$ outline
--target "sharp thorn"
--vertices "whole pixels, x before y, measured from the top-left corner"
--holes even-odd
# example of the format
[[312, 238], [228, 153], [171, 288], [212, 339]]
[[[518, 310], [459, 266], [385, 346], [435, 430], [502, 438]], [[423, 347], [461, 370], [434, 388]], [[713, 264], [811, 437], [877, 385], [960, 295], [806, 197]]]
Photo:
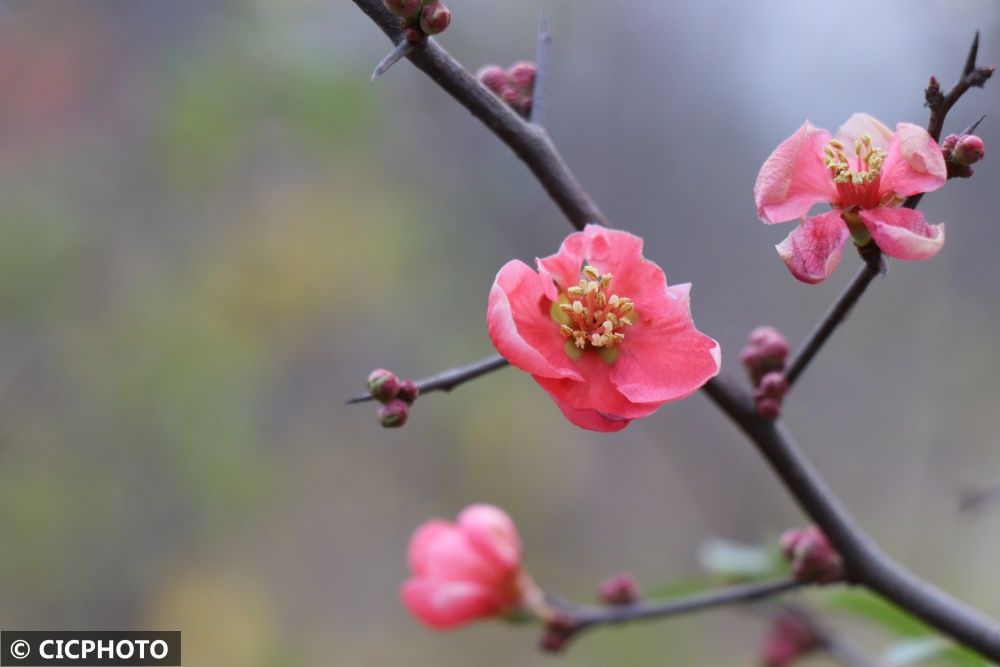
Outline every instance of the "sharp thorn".
[[969, 76], [971, 74], [975, 71], [978, 54], [979, 40], [980, 35], [977, 29], [963, 70], [963, 77]]
[[410, 54], [413, 48], [413, 44], [409, 41], [404, 39], [387, 55], [380, 61], [374, 70], [370, 80], [373, 81], [387, 71], [400, 60]]
[[974, 133], [977, 128], [980, 124], [986, 117], [986, 114], [982, 116], [970, 126], [965, 130], [964, 130], [962, 134], [970, 134]]

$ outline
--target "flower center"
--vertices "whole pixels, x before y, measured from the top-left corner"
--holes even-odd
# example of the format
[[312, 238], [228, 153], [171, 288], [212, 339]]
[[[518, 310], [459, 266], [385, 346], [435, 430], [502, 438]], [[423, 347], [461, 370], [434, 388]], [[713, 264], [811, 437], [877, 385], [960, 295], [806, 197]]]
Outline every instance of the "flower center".
[[572, 347], [582, 352], [590, 345], [602, 352], [611, 350], [625, 339], [624, 328], [633, 324], [634, 316], [634, 304], [630, 299], [608, 292], [613, 277], [610, 273], [602, 275], [594, 266], [585, 265], [582, 270], [583, 277], [577, 285], [568, 288], [557, 304], [561, 315], [560, 333], [572, 342]]
[[831, 140], [824, 148], [824, 164], [830, 171], [841, 199], [840, 208], [873, 208], [879, 206], [878, 185], [880, 175], [887, 153], [873, 145], [872, 136], [863, 132], [854, 143], [854, 157], [849, 157], [844, 151], [844, 144], [837, 140]]

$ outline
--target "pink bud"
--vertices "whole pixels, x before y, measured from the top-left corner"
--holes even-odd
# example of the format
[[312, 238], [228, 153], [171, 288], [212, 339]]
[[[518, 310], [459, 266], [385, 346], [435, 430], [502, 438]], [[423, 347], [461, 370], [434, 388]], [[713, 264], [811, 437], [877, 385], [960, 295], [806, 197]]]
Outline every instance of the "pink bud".
[[411, 43], [416, 44], [422, 43], [426, 40], [427, 36], [420, 30], [419, 26], [409, 25], [405, 25], [403, 28], [403, 35], [406, 40]]
[[761, 664], [765, 667], [786, 667], [792, 664], [799, 658], [818, 648], [821, 644], [819, 639], [808, 625], [793, 612], [783, 612], [775, 617], [761, 644], [760, 651]]
[[404, 380], [399, 383], [399, 388], [397, 396], [398, 399], [403, 401], [411, 406], [419, 395], [419, 388], [415, 382], [411, 380]]
[[507, 86], [508, 78], [507, 72], [502, 68], [496, 65], [488, 65], [481, 68], [477, 73], [477, 77], [480, 82], [497, 95], [501, 95]]
[[763, 376], [753, 394], [758, 415], [765, 419], [774, 419], [779, 416], [783, 398], [788, 389], [788, 383], [783, 373], [779, 371], [770, 371]]
[[441, 33], [449, 27], [451, 20], [451, 11], [439, 0], [435, 0], [424, 7], [420, 14], [420, 27], [423, 32], [428, 35], [435, 35]]
[[541, 639], [539, 648], [543, 651], [551, 653], [555, 653], [560, 652], [573, 637], [580, 628], [579, 623], [567, 616], [556, 613], [555, 615], [546, 622], [544, 634]]
[[385, 369], [380, 368], [373, 371], [369, 376], [367, 382], [368, 389], [372, 397], [376, 400], [385, 403], [394, 399], [399, 392], [400, 386], [398, 379], [393, 373]]
[[521, 93], [531, 94], [533, 90], [537, 69], [536, 65], [532, 62], [528, 61], [520, 61], [511, 67], [508, 72], [511, 85], [518, 89]]
[[601, 583], [598, 592], [598, 600], [604, 604], [615, 606], [632, 604], [642, 597], [636, 580], [633, 575], [627, 572], [621, 572], [608, 578]]
[[962, 165], [967, 166], [974, 164], [984, 158], [985, 154], [985, 148], [983, 140], [979, 137], [975, 135], [962, 135], [958, 140], [953, 150], [951, 157], [952, 159]]
[[941, 141], [940, 146], [945, 159], [950, 159], [956, 145], [960, 137], [959, 135], [953, 134], [949, 134]]
[[409, 543], [408, 557], [412, 576], [402, 587], [401, 596], [405, 605], [418, 620], [435, 629], [450, 629], [481, 619], [498, 617], [517, 611], [524, 601], [525, 588], [521, 562], [520, 540], [510, 517], [500, 509], [489, 505], [472, 505], [462, 512], [457, 523], [438, 519], [426, 522], [415, 531]]
[[783, 534], [780, 540], [783, 553], [791, 561], [793, 574], [797, 580], [826, 584], [837, 582], [843, 579], [843, 562], [839, 554], [818, 526], [814, 525], [804, 529], [792, 529]]
[[383, 0], [383, 3], [387, 10], [397, 16], [404, 18], [415, 16], [420, 10], [421, 4], [421, 0]]
[[407, 421], [409, 410], [408, 404], [403, 401], [395, 398], [379, 408], [377, 413], [378, 419], [381, 425], [386, 428], [395, 428], [402, 427]]
[[754, 385], [758, 384], [763, 376], [768, 372], [783, 370], [789, 350], [787, 340], [776, 328], [768, 326], [762, 326], [751, 331], [746, 345], [741, 353], [741, 360], [747, 371]]

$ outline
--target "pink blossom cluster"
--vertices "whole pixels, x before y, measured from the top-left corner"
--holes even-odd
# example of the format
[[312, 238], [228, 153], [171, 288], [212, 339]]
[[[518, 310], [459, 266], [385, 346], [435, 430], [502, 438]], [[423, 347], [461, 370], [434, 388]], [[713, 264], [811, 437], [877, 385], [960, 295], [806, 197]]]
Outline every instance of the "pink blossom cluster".
[[439, 0], [383, 0], [384, 5], [388, 11], [401, 18], [404, 34], [409, 41], [414, 42], [423, 41], [426, 37], [438, 34], [447, 29], [451, 22], [451, 12], [444, 3]]
[[523, 117], [528, 117], [531, 111], [533, 91], [537, 72], [536, 65], [528, 60], [516, 63], [506, 70], [497, 65], [488, 65], [481, 68], [477, 74], [478, 80]]

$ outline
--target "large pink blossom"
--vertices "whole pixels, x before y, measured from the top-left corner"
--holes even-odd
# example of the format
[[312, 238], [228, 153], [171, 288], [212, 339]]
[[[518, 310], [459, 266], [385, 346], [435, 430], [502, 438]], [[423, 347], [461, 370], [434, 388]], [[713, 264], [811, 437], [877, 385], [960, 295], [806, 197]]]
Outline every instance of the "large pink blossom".
[[514, 523], [506, 513], [492, 505], [478, 504], [463, 509], [456, 523], [435, 519], [422, 524], [414, 533], [409, 544], [408, 558], [412, 576], [402, 587], [401, 598], [412, 614], [428, 626], [438, 629], [451, 629], [479, 619], [495, 617], [517, 611], [533, 586], [521, 569], [521, 543]]
[[565, 239], [558, 253], [537, 261], [537, 271], [517, 259], [501, 267], [489, 296], [487, 316], [488, 332], [495, 347], [511, 364], [531, 374], [571, 422], [583, 428], [599, 431], [618, 431], [634, 419], [649, 416], [662, 404], [689, 396], [720, 370], [719, 344], [696, 329], [691, 317], [689, 298], [690, 284], [668, 286], [662, 269], [642, 256], [642, 239], [628, 233], [591, 225]]
[[[919, 211], [899, 207], [907, 197], [937, 189], [947, 180], [946, 165], [939, 146], [924, 128], [908, 123], [898, 123], [895, 133], [868, 114], [854, 114], [838, 131], [836, 136], [807, 122], [776, 148], [761, 168], [754, 189], [758, 217], [770, 224], [802, 218], [798, 227], [776, 247], [792, 274], [802, 282], [817, 283], [828, 277], [839, 263], [846, 240], [853, 236], [859, 246], [873, 240], [886, 255], [903, 260], [923, 260], [935, 255], [944, 243], [944, 224], [930, 225]], [[814, 203], [829, 203], [833, 210], [806, 218]]]

